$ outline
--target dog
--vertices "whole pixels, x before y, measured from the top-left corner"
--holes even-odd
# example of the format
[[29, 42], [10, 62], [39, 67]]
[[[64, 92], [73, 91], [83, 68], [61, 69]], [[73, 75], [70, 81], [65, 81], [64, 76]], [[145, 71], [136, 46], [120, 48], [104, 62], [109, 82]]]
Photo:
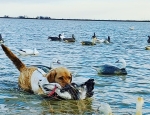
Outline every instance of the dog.
[[44, 92], [45, 96], [50, 97], [57, 99], [64, 99], [71, 100], [69, 99], [76, 100], [82, 100], [89, 97], [92, 97], [94, 93], [93, 91], [94, 89], [94, 79], [90, 79], [83, 83], [79, 85], [80, 84], [72, 83], [71, 84], [64, 86], [66, 87], [62, 87], [57, 83], [51, 83], [45, 84], [45, 80], [44, 82], [41, 78], [41, 80], [39, 80], [39, 85], [42, 89]]
[[38, 83], [42, 78], [42, 82], [43, 80], [45, 84], [52, 83], [56, 83], [60, 84], [61, 87], [63, 87], [71, 83], [72, 79], [72, 75], [70, 71], [67, 68], [63, 67], [58, 67], [49, 71], [50, 72], [46, 73], [41, 69], [33, 66], [29, 67], [28, 67], [14, 54], [12, 52], [9, 48], [2, 44], [1, 45], [1, 46], [3, 50], [8, 57], [13, 63], [20, 72], [20, 74], [18, 80], [19, 87], [25, 91], [30, 92], [32, 92], [36, 94], [43, 94], [44, 92], [41, 87], [40, 88]]

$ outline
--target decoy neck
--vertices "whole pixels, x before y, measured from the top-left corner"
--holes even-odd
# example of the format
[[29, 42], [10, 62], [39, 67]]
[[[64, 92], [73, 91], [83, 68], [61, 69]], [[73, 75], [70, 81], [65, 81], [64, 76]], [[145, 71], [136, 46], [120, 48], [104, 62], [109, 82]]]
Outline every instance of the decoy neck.
[[108, 41], [110, 44], [110, 36], [108, 36]]
[[55, 58], [53, 58], [50, 64], [50, 68], [52, 69], [56, 68], [54, 66], [54, 63], [61, 64], [59, 59]]
[[142, 115], [142, 107], [144, 103], [144, 99], [142, 97], [138, 97], [136, 105], [136, 115]]
[[0, 43], [3, 43], [4, 41], [1, 34], [0, 35]]
[[39, 53], [35, 47], [33, 50], [33, 54], [35, 55]]
[[148, 38], [147, 42], [150, 43], [150, 36], [148, 36]]
[[0, 33], [0, 39], [2, 39], [2, 35]]
[[122, 63], [122, 65], [121, 69], [125, 69], [126, 67], [126, 61], [122, 58], [117, 61], [115, 62], [118, 63]]

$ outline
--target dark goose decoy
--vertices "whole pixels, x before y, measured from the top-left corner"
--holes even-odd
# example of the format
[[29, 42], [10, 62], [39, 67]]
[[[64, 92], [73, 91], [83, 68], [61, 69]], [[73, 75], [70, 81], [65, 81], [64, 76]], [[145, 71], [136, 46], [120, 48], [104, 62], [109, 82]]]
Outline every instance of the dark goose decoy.
[[62, 40], [61, 35], [60, 33], [58, 36], [59, 37], [53, 37], [49, 36], [48, 39], [50, 39], [52, 41], [61, 41]]
[[121, 58], [122, 59], [120, 59], [115, 63], [119, 63], [119, 62], [123, 64], [122, 67], [123, 68], [116, 67], [112, 65], [107, 65], [107, 64], [99, 66], [93, 66], [93, 70], [94, 69], [99, 73], [97, 74], [108, 75], [127, 75], [126, 66], [126, 61], [125, 60]]
[[150, 36], [148, 36], [148, 38], [147, 42], [150, 43]]
[[73, 33], [71, 38], [63, 38], [63, 41], [68, 42], [75, 42], [75, 38]]
[[91, 97], [93, 96], [94, 92], [93, 93], [95, 82], [94, 84], [94, 79], [90, 79], [86, 81], [79, 85], [80, 84], [72, 83], [70, 84], [65, 86], [65, 87], [62, 88], [58, 83], [50, 83], [46, 84], [41, 80], [39, 80], [39, 86], [41, 87], [45, 94], [45, 96], [52, 98], [54, 97], [56, 99], [66, 99], [71, 100], [69, 99], [74, 100], [80, 100]]
[[94, 35], [92, 37], [92, 41], [82, 41], [81, 44], [84, 45], [96, 45], [96, 41], [97, 39], [95, 35], [95, 32]]
[[0, 43], [4, 43], [4, 41], [1, 34], [0, 35]]

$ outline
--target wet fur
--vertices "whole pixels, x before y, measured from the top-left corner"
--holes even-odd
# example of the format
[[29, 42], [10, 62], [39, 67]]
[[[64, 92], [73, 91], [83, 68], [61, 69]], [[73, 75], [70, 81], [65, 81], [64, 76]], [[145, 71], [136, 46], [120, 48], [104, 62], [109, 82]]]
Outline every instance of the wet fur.
[[[38, 71], [38, 68], [34, 67], [28, 67], [17, 57], [13, 54], [9, 48], [2, 44], [1, 45], [1, 46], [3, 50], [8, 57], [13, 63], [20, 72], [20, 74], [18, 80], [19, 87], [24, 90], [30, 92], [35, 92], [39, 94], [42, 94], [43, 92], [41, 88], [39, 87], [38, 91], [32, 91], [31, 82], [31, 78], [33, 74], [37, 69]], [[72, 76], [68, 69], [63, 67], [59, 67], [57, 68], [52, 70], [48, 73], [47, 73], [42, 77], [46, 77], [47, 81], [51, 83], [52, 82], [54, 82], [58, 83], [63, 87], [68, 84], [70, 84], [72, 80]]]

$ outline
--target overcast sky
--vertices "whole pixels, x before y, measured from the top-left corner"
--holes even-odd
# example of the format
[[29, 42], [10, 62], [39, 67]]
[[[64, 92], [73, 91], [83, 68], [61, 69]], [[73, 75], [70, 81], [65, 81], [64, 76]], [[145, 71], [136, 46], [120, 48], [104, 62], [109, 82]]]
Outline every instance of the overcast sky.
[[106, 19], [135, 20], [150, 20], [150, 0], [0, 0], [0, 16], [8, 15], [8, 16], [12, 17], [23, 16], [25, 15], [29, 17], [46, 16], [48, 16], [52, 18], [64, 18], [83, 19]]

